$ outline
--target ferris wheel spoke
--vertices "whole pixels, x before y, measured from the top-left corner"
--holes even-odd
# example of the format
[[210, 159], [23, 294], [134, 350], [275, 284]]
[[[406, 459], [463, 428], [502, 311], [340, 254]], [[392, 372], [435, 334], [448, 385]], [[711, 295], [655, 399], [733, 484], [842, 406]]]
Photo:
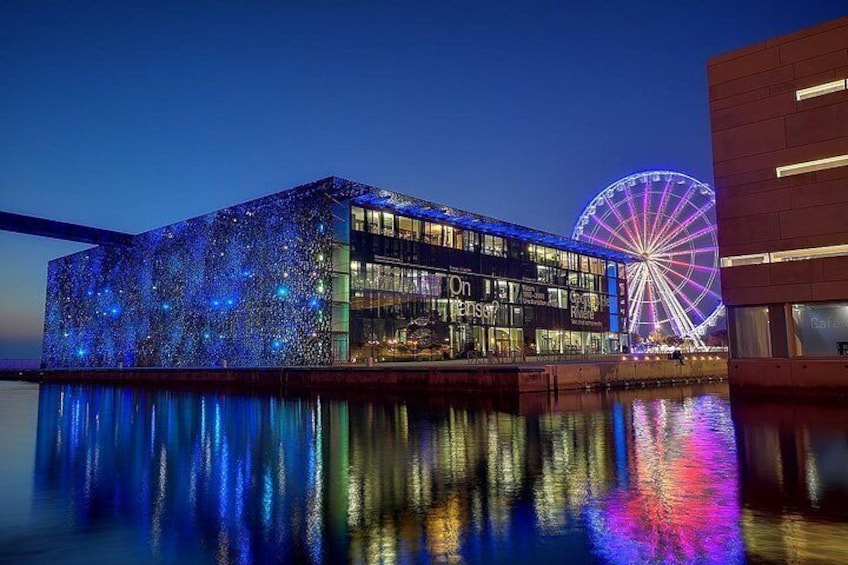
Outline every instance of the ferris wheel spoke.
[[660, 201], [653, 222], [648, 240], [649, 242], [653, 242], [659, 225], [660, 218], [664, 217], [665, 206], [667, 205], [668, 197], [673, 181], [670, 175], [661, 194]]
[[665, 234], [673, 228], [683, 208], [689, 201], [695, 190], [694, 185], [690, 185], [686, 193], [680, 198], [670, 214], [664, 228], [657, 234], [653, 240], [649, 242], [652, 248], [655, 248], [658, 241], [665, 236]]
[[632, 249], [629, 250], [619, 246], [611, 244], [609, 241], [605, 240], [594, 235], [588, 235], [584, 234], [583, 238], [593, 243], [624, 253], [629, 254], [633, 253]]
[[652, 269], [648, 268], [661, 291], [664, 301], [668, 306], [670, 311], [672, 323], [681, 336], [686, 336], [694, 334], [695, 327], [688, 318], [686, 311], [677, 299], [676, 295], [672, 292], [667, 280], [663, 274], [657, 269]]
[[[701, 284], [679, 273], [668, 267], [658, 265], [658, 266], [680, 278], [683, 282], [702, 292], [703, 293], [708, 294], [720, 301], [721, 300], [721, 296], [707, 286]], [[716, 275], [715, 271], [710, 270], [710, 274]]]
[[635, 211], [633, 202], [634, 198], [629, 186], [625, 185], [626, 199], [630, 215], [629, 221], [632, 223], [635, 230], [635, 243], [637, 244], [637, 248], [643, 250], [646, 248], [646, 243], [640, 236], [638, 226], [638, 216]]
[[646, 179], [646, 188], [643, 193], [642, 222], [642, 239], [647, 243], [649, 242], [648, 221], [648, 216], [650, 199], [652, 184], [649, 180]]
[[714, 252], [718, 251], [718, 246], [710, 246], [706, 247], [695, 248], [686, 250], [668, 252], [658, 253], [652, 254], [652, 258], [667, 258], [675, 256], [692, 254], [701, 253]]
[[[694, 280], [690, 277], [682, 275], [678, 272], [658, 264], [657, 266], [666, 269], [666, 275], [672, 275], [680, 281], [679, 286], [681, 289], [681, 295], [688, 296], [686, 293], [682, 292], [682, 288], [688, 286], [698, 293], [695, 299], [695, 303], [700, 304], [705, 297], [709, 296], [717, 302], [721, 302], [721, 297], [709, 287], [709, 283], [706, 285]], [[715, 276], [711, 273], [710, 284]]]
[[686, 268], [690, 268], [696, 271], [710, 273], [714, 275], [718, 273], [717, 269], [713, 267], [691, 263], [687, 263], [671, 259], [652, 257], [655, 262]]
[[[672, 230], [663, 238], [654, 242], [653, 250], [660, 251], [666, 249], [669, 243], [682, 232], [687, 229], [697, 221], [707, 217], [707, 213], [714, 203], [710, 202], [706, 205], [699, 208]], [[709, 226], [714, 230], [716, 226], [710, 222]]]
[[656, 252], [663, 253], [672, 251], [689, 242], [695, 240], [708, 234], [716, 232], [716, 227], [713, 223], [691, 233], [688, 233], [682, 238], [658, 248]]
[[[681, 310], [679, 314], [683, 315], [687, 321], [691, 322], [691, 319], [688, 313], [691, 312], [700, 316], [700, 311], [697, 307], [685, 293], [677, 291], [679, 287], [671, 288], [673, 285], [669, 279], [664, 274], [659, 273], [663, 278], [665, 286], [671, 294], [671, 295], [675, 297], [679, 296], [686, 303], [689, 308], [687, 309], [680, 306]], [[694, 324], [691, 325], [694, 329]]]
[[619, 210], [617, 204], [614, 203], [608, 195], [607, 197], [606, 190], [603, 194], [603, 197], [607, 204], [610, 210], [615, 217], [627, 237], [629, 237], [632, 242], [636, 241], [635, 233], [631, 232]]
[[704, 298], [703, 286], [692, 279], [692, 269], [687, 268], [687, 273], [681, 273], [670, 267], [658, 263], [654, 263], [654, 267], [659, 269], [676, 295], [680, 294], [683, 300], [694, 307], [694, 303], [690, 299], [688, 294], [684, 292], [684, 288], [691, 283], [692, 288], [698, 292], [694, 302], [699, 302]]
[[657, 298], [659, 294], [655, 288], [655, 284], [656, 282], [647, 264], [645, 264], [646, 278], [646, 289], [648, 308], [649, 306], [651, 320], [650, 325], [655, 327], [659, 322], [659, 318], [657, 314]]
[[629, 297], [629, 311], [630, 325], [631, 329], [635, 329], [641, 321], [642, 313], [641, 305], [643, 303], [647, 278], [644, 270], [644, 265], [640, 263], [633, 270], [634, 274], [633, 278], [634, 282], [633, 290]]

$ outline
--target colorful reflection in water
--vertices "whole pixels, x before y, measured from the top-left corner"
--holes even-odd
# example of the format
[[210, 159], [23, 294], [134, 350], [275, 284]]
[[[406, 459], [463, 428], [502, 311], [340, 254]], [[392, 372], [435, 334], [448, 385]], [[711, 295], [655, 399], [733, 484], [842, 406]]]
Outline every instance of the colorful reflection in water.
[[632, 480], [591, 503], [588, 513], [590, 528], [598, 553], [613, 563], [686, 563], [727, 564], [744, 562], [744, 551], [739, 528], [739, 509], [733, 426], [725, 404], [711, 396], [686, 399], [680, 407], [663, 400], [651, 403], [635, 402], [632, 409], [634, 448], [631, 454]]
[[[141, 562], [448, 563], [513, 563], [523, 561], [589, 563], [741, 563], [748, 557], [777, 562], [792, 555], [791, 540], [779, 554], [761, 548], [775, 544], [766, 534], [775, 524], [800, 531], [811, 506], [800, 504], [788, 515], [761, 506], [750, 490], [763, 487], [759, 428], [734, 427], [726, 395], [676, 389], [664, 392], [566, 396], [543, 400], [544, 410], [498, 409], [454, 401], [436, 405], [427, 400], [337, 400], [127, 388], [122, 387], [40, 386], [31, 502], [18, 523], [0, 523], [0, 561], [55, 563], [65, 560]], [[847, 485], [834, 483], [834, 466], [848, 459], [832, 450], [816, 457], [815, 472], [803, 480], [819, 507], [831, 509], [829, 523], [808, 533], [811, 539], [831, 534], [846, 523], [835, 519], [831, 496], [848, 493]], [[771, 499], [787, 485], [787, 465], [783, 463]], [[0, 488], [10, 484], [0, 466]], [[0, 440], [7, 423], [0, 413]]]

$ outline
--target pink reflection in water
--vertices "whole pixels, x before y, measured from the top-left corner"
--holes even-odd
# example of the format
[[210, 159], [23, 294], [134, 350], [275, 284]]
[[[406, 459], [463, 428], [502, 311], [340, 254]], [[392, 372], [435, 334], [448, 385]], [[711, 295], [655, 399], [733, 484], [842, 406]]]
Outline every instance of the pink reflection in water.
[[632, 443], [630, 468], [633, 472], [628, 485], [599, 498], [587, 510], [587, 523], [597, 554], [614, 563], [741, 563], [744, 559], [744, 547], [739, 523], [738, 484], [732, 423], [726, 410], [722, 410], [716, 397], [705, 396], [679, 403], [666, 400], [633, 403], [630, 436]]

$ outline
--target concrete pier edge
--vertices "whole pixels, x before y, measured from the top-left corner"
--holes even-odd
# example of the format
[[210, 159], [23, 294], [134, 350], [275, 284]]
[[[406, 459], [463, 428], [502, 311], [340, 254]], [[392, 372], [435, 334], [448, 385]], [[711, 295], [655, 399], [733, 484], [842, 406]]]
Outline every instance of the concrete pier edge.
[[99, 384], [170, 384], [282, 389], [291, 390], [362, 390], [506, 394], [634, 387], [727, 379], [727, 363], [725, 358], [689, 358], [684, 365], [675, 360], [627, 359], [613, 361], [552, 364], [491, 365], [459, 365], [441, 366], [437, 364], [409, 367], [395, 365], [367, 367], [359, 366], [238, 368], [108, 368], [11, 371], [0, 374], [3, 380], [26, 380], [45, 383], [69, 382]]

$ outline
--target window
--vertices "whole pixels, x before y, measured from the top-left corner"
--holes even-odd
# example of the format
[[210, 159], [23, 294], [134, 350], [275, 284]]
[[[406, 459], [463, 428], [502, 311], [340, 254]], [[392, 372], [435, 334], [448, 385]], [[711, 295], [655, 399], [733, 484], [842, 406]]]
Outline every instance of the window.
[[741, 307], [733, 308], [735, 319], [735, 334], [732, 345], [732, 354], [734, 358], [755, 358], [771, 356], [770, 330], [769, 324], [768, 307]]
[[350, 277], [346, 274], [337, 274], [332, 275], [332, 279], [333, 302], [349, 302]]
[[495, 289], [494, 298], [502, 303], [509, 301], [509, 286], [507, 281], [497, 280], [494, 284]]
[[443, 226], [443, 245], [447, 247], [454, 248], [461, 248], [461, 240], [457, 246], [457, 233], [461, 238], [461, 230], [455, 228], [451, 226]]
[[748, 265], [785, 262], [786, 261], [797, 261], [813, 259], [844, 256], [848, 255], [848, 245], [835, 245], [822, 247], [798, 249], [783, 251], [726, 257], [721, 258], [721, 268], [727, 268]]
[[558, 251], [551, 248], [543, 247], [542, 249], [544, 254], [543, 255], [542, 262], [547, 265], [552, 266], [558, 266]]
[[342, 202], [336, 202], [331, 205], [332, 225], [333, 241], [340, 243], [350, 243], [351, 220], [352, 218], [349, 201]]
[[350, 315], [350, 309], [349, 304], [343, 304], [333, 304], [331, 311], [332, 321], [331, 331], [336, 332], [347, 332], [349, 327]]
[[333, 249], [331, 257], [332, 263], [332, 268], [334, 272], [345, 273], [349, 272], [350, 264], [350, 249], [349, 245], [336, 245]]
[[523, 308], [519, 306], [511, 307], [512, 313], [512, 326], [515, 326], [519, 327], [523, 325]]
[[394, 223], [394, 215], [387, 212], [382, 212], [382, 234], [393, 238], [395, 234]]
[[506, 249], [505, 240], [501, 237], [485, 234], [483, 237], [483, 253], [490, 255], [501, 257], [506, 257]]
[[793, 304], [792, 311], [795, 333], [796, 354], [806, 356], [834, 356], [848, 354], [848, 302], [840, 303], [812, 304]]
[[593, 274], [600, 275], [604, 274], [604, 261], [600, 259], [593, 257], [589, 257], [589, 271]]
[[536, 255], [537, 257], [536, 247], [538, 247], [532, 244], [527, 245], [527, 251], [528, 259], [532, 262], [537, 262]]
[[771, 261], [776, 263], [779, 262], [804, 260], [818, 258], [835, 257], [848, 255], [848, 245], [838, 245], [834, 246], [800, 249], [787, 251], [771, 252]]
[[839, 80], [830, 82], [802, 89], [796, 91], [796, 101], [799, 101], [845, 90], [848, 88], [848, 79], [841, 79]]
[[353, 221], [353, 230], [358, 231], [365, 231], [365, 210], [359, 207], [353, 206], [351, 210]]
[[365, 273], [363, 272], [361, 263], [357, 261], [352, 261], [350, 265], [351, 277], [351, 288], [354, 289], [360, 289], [360, 290], [365, 288]]
[[398, 237], [403, 239], [419, 241], [421, 237], [422, 228], [420, 220], [410, 218], [402, 216], [397, 216], [398, 228]]
[[379, 211], [371, 210], [366, 210], [366, 215], [367, 231], [371, 233], [375, 233], [377, 234], [381, 233], [381, 214]]
[[555, 269], [539, 265], [537, 268], [537, 280], [541, 282], [552, 284], [555, 282]]
[[480, 247], [480, 238], [478, 233], [470, 230], [464, 230], [463, 235], [463, 247], [466, 251], [475, 252], [479, 251]]
[[443, 226], [439, 224], [429, 222], [425, 222], [425, 232], [424, 241], [432, 245], [442, 245], [443, 235]]
[[568, 292], [563, 290], [554, 288], [547, 288], [548, 296], [548, 305], [555, 308], [559, 308], [563, 309], [567, 308], [567, 298]]
[[844, 166], [848, 166], [848, 155], [840, 155], [816, 160], [782, 166], [776, 168], [776, 176], [780, 178], [788, 176], [797, 175]]
[[764, 254], [757, 254], [745, 255], [730, 257], [722, 257], [720, 260], [720, 264], [722, 268], [727, 268], [741, 266], [762, 264], [770, 262], [770, 255], [766, 253]]

